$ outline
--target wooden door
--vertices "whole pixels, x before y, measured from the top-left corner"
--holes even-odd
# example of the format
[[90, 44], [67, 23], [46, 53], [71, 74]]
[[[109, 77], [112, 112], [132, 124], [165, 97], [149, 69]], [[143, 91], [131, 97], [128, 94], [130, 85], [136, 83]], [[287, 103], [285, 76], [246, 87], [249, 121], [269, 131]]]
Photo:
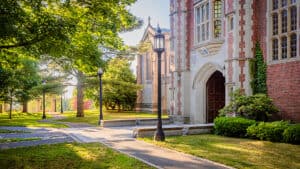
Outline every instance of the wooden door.
[[206, 85], [207, 93], [207, 107], [206, 111], [207, 115], [207, 123], [212, 123], [215, 117], [217, 117], [218, 113], [218, 109], [219, 110], [224, 107], [225, 103], [225, 79], [222, 74], [221, 72], [217, 71], [209, 78]]

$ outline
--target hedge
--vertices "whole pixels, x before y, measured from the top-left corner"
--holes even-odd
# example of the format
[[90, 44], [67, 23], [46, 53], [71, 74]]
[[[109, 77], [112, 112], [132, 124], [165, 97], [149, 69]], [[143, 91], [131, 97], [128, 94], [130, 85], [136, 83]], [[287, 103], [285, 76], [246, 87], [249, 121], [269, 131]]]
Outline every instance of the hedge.
[[[284, 121], [277, 121], [275, 122], [261, 122], [257, 124], [254, 124], [247, 129], [247, 136], [251, 138], [255, 138], [257, 139], [271, 141], [278, 142], [282, 142], [283, 140], [283, 132], [289, 127], [289, 123]], [[288, 133], [287, 134], [288, 136]]]
[[283, 133], [283, 141], [289, 143], [296, 144], [300, 144], [300, 124], [295, 124], [297, 125], [290, 125], [288, 128], [287, 127]]
[[251, 120], [239, 117], [217, 117], [214, 121], [214, 128], [215, 134], [220, 135], [234, 137], [244, 137], [246, 136], [247, 128], [252, 125], [256, 123], [255, 120]]

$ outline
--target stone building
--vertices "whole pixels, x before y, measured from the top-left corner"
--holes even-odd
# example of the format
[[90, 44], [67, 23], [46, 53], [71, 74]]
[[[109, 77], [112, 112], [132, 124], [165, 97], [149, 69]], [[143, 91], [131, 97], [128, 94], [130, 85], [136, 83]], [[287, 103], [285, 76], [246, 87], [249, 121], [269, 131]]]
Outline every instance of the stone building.
[[252, 94], [250, 83], [249, 60], [254, 57], [254, 46], [258, 41], [262, 49], [264, 58], [267, 64], [267, 86], [268, 94], [273, 100], [275, 104], [280, 110], [279, 117], [285, 119], [300, 122], [300, 0], [170, 0], [171, 42], [171, 50], [175, 52], [174, 61], [174, 68], [171, 73], [170, 96], [170, 102], [175, 102], [169, 108], [171, 116], [178, 122], [205, 123], [211, 123], [216, 116], [219, 109], [230, 102], [230, 98], [229, 93], [236, 89], [240, 88], [248, 95]]
[[[154, 40], [154, 36], [156, 32], [156, 28], [153, 27], [150, 23], [150, 19], [149, 17], [148, 25], [145, 30], [142, 38], [140, 42], [140, 46], [144, 46], [144, 50], [137, 57], [137, 83], [142, 85], [143, 89], [137, 92], [137, 99], [136, 110], [139, 111], [157, 112], [157, 70], [158, 66], [157, 61], [157, 53], [153, 49], [152, 45]], [[165, 37], [165, 45], [166, 47], [165, 52], [162, 53], [161, 69], [161, 73], [162, 81], [161, 79], [162, 87], [161, 85], [162, 93], [162, 112], [167, 113], [169, 102], [168, 94], [169, 90], [170, 76], [170, 59], [171, 55], [175, 55], [170, 51], [170, 40], [169, 36], [170, 30], [166, 29], [161, 29]]]

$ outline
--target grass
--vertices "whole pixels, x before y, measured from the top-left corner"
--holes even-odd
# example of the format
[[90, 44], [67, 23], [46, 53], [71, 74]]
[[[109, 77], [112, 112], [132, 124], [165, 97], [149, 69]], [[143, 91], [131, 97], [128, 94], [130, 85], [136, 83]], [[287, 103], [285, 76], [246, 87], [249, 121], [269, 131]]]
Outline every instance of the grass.
[[261, 141], [246, 139], [231, 138], [227, 137], [206, 134], [206, 135], [183, 136], [179, 136], [167, 137], [165, 142], [155, 142], [150, 138], [145, 138], [141, 140], [155, 144], [159, 146], [168, 148], [183, 152], [189, 154], [204, 158], [237, 168], [243, 168], [256, 169], [260, 168], [279, 169], [293, 169], [300, 168], [300, 146], [282, 143], [274, 143], [266, 141]]
[[4, 150], [0, 150], [0, 164], [1, 168], [14, 169], [28, 168], [33, 169], [38, 169], [42, 168], [49, 169], [76, 168], [97, 169], [107, 168], [118, 169], [147, 169], [151, 167], [139, 161], [138, 160], [117, 152], [99, 143], [90, 143], [86, 144], [76, 143], [62, 143], [64, 144], [46, 145], [33, 147], [10, 149]]
[[28, 141], [32, 141], [41, 140], [41, 138], [3, 138], [5, 139], [0, 139], [0, 143], [8, 143], [13, 142]]
[[[104, 111], [103, 114], [104, 120], [109, 120], [124, 119], [128, 119], [147, 118], [157, 118], [157, 114], [155, 114], [142, 112], [124, 111], [126, 112], [108, 111]], [[93, 125], [97, 125], [99, 118], [99, 111], [97, 110], [86, 110], [85, 113], [85, 117], [81, 118], [76, 117], [76, 112], [66, 112], [62, 115], [66, 117], [67, 118], [59, 120], [57, 121], [67, 122], [86, 123]], [[162, 117], [167, 119], [167, 115], [163, 115]]]
[[[47, 127], [62, 128], [67, 127], [66, 125], [48, 122], [40, 122], [38, 121], [42, 119], [42, 113], [27, 113], [13, 112], [12, 115], [12, 119], [9, 119], [8, 117], [8, 113], [0, 113], [0, 126], [17, 126], [34, 127]], [[47, 115], [47, 119], [51, 119], [51, 116]]]

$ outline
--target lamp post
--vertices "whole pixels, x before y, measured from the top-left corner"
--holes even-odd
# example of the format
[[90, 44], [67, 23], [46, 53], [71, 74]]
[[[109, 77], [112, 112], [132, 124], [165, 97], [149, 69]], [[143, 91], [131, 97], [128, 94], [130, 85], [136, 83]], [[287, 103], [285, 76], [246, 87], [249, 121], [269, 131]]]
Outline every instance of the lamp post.
[[101, 125], [101, 121], [103, 120], [102, 105], [102, 76], [103, 72], [102, 68], [100, 68], [98, 69], [99, 83], [99, 112], [100, 110], [98, 125]]
[[46, 119], [45, 108], [45, 86], [46, 82], [44, 79], [42, 83], [43, 87], [43, 112], [42, 119]]
[[162, 35], [161, 30], [158, 25], [157, 31], [154, 37], [154, 51], [156, 51], [158, 56], [158, 93], [157, 98], [158, 96], [157, 102], [158, 100], [158, 117], [157, 128], [155, 133], [154, 138], [156, 141], [163, 141], [165, 140], [165, 136], [162, 128], [161, 109], [161, 54], [164, 52], [165, 48], [165, 38], [163, 34]]

